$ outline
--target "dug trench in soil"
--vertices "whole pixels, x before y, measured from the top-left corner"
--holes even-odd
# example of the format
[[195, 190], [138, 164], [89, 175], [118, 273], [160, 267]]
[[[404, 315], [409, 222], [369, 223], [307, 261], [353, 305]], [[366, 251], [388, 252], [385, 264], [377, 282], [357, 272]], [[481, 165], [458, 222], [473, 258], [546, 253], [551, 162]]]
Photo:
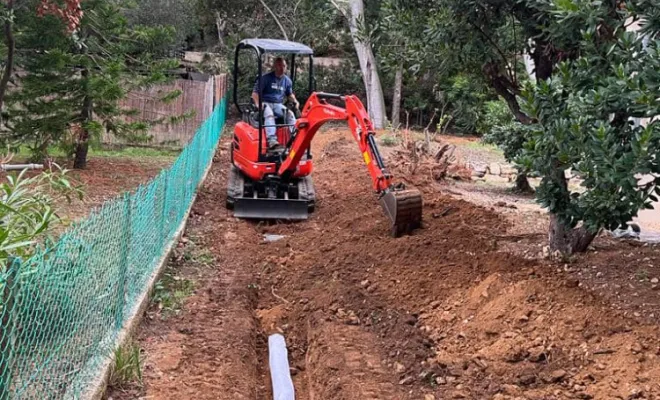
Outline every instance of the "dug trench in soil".
[[[495, 212], [442, 194], [434, 187], [418, 187], [424, 192], [424, 228], [410, 236], [390, 238], [386, 220], [376, 202], [360, 155], [346, 130], [333, 130], [317, 135], [314, 149], [316, 170], [314, 174], [318, 199], [317, 211], [309, 221], [289, 224], [256, 224], [233, 219], [224, 208], [224, 189], [229, 156], [225, 150], [218, 158], [195, 208], [188, 235], [199, 237], [216, 257], [213, 269], [199, 273], [196, 294], [188, 300], [181, 315], [166, 322], [148, 322], [140, 335], [148, 359], [144, 393], [149, 398], [192, 398], [183, 395], [194, 392], [194, 398], [272, 398], [268, 376], [266, 340], [269, 333], [284, 332], [298, 399], [605, 399], [660, 398], [659, 332], [657, 326], [625, 318], [603, 299], [584, 291], [573, 281], [551, 267], [501, 251], [497, 237], [507, 232], [508, 223]], [[180, 358], [164, 373], [157, 355], [180, 346]], [[261, 237], [265, 233], [283, 235], [284, 239], [267, 244]], [[173, 340], [171, 335], [185, 335], [185, 339]]]

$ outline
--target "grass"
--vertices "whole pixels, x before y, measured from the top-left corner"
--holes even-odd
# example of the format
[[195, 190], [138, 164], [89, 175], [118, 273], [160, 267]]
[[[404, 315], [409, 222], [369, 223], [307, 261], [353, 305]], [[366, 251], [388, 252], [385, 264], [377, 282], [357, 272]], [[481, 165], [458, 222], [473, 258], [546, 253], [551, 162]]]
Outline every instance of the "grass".
[[142, 385], [142, 365], [141, 350], [135, 342], [131, 342], [115, 350], [114, 355], [114, 364], [109, 379], [109, 386], [116, 388], [124, 388], [130, 385]]
[[[90, 146], [89, 157], [110, 158], [132, 158], [171, 159], [176, 157], [180, 152], [179, 150], [142, 147], [134, 147], [108, 148], [97, 146]], [[29, 160], [31, 156], [29, 149], [24, 145], [14, 156], [14, 162], [21, 162]], [[67, 157], [66, 153], [58, 147], [54, 146], [48, 148], [48, 154], [57, 159], [63, 159]]]
[[482, 141], [478, 140], [476, 141], [470, 141], [464, 144], [461, 144], [461, 148], [462, 147], [478, 150], [486, 150], [486, 151], [495, 153], [499, 155], [503, 155], [503, 151], [495, 145], [491, 144], [483, 143]]
[[644, 269], [641, 269], [636, 272], [636, 276], [637, 280], [641, 281], [645, 281], [649, 279], [649, 275], [650, 276], [648, 271]]
[[165, 319], [169, 316], [177, 314], [181, 311], [186, 298], [192, 295], [194, 291], [194, 284], [191, 280], [185, 279], [175, 276], [168, 270], [158, 282], [156, 283], [152, 300], [152, 304], [156, 304], [161, 313], [161, 317]]
[[380, 140], [383, 146], [385, 146], [390, 147], [395, 146], [399, 143], [399, 139], [396, 137], [389, 134], [386, 134], [380, 138]]

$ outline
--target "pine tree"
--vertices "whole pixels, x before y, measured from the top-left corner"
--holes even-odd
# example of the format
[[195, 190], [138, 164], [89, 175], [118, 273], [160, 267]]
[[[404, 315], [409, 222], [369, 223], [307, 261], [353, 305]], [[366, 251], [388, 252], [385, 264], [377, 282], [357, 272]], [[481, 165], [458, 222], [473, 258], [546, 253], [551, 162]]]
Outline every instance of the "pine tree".
[[8, 96], [8, 130], [3, 139], [10, 144], [28, 144], [35, 158], [43, 158], [51, 144], [61, 145], [74, 156], [74, 168], [85, 168], [90, 139], [101, 134], [104, 129], [116, 135], [138, 137], [147, 131], [149, 124], [145, 122], [124, 123], [122, 117], [132, 112], [119, 107], [119, 103], [131, 89], [167, 82], [166, 70], [176, 65], [173, 61], [157, 57], [174, 37], [172, 27], [130, 27], [125, 17], [126, 3], [122, 0], [89, 0], [79, 3], [80, 9], [76, 11], [72, 1], [61, 7], [47, 0], [38, 6], [38, 17], [29, 19], [21, 36], [19, 47], [30, 55], [22, 58], [21, 88]]

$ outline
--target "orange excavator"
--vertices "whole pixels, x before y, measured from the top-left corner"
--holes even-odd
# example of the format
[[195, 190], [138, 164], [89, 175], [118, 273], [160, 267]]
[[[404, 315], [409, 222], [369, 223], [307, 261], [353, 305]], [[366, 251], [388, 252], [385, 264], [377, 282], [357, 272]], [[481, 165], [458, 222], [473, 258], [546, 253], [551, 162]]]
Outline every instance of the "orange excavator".
[[[313, 158], [311, 152], [311, 142], [321, 126], [330, 121], [347, 121], [372, 181], [372, 186], [386, 215], [391, 223], [390, 230], [394, 238], [420, 228], [422, 217], [422, 198], [419, 190], [407, 189], [403, 183], [395, 184], [392, 175], [387, 169], [377, 147], [372, 123], [367, 112], [358, 97], [351, 95], [343, 95], [315, 92], [313, 70], [313, 50], [302, 44], [288, 41], [269, 39], [247, 39], [240, 42], [236, 48], [233, 78], [233, 95], [235, 104], [243, 119], [235, 125], [231, 154], [231, 164], [227, 192], [227, 206], [239, 218], [263, 220], [273, 219], [288, 220], [305, 220], [315, 208], [315, 192], [311, 175], [313, 168]], [[263, 115], [262, 76], [263, 56], [269, 53], [290, 55], [291, 80], [295, 83], [296, 67], [296, 56], [307, 56], [309, 71], [309, 96], [301, 112], [289, 104], [287, 110], [294, 112], [297, 118], [295, 124], [286, 124], [283, 116], [275, 117], [275, 125], [267, 125]], [[258, 61], [258, 103], [239, 103], [239, 53], [244, 50], [254, 52]], [[275, 128], [279, 147], [268, 149], [265, 128]]]

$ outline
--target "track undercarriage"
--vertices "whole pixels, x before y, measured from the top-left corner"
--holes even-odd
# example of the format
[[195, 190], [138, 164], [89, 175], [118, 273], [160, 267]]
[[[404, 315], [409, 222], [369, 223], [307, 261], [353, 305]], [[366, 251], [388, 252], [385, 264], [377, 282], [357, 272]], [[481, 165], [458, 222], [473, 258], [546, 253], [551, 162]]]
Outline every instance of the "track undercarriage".
[[294, 220], [304, 220], [308, 218], [309, 213], [313, 212], [315, 207], [315, 192], [311, 176], [284, 180], [277, 176], [271, 176], [261, 181], [253, 181], [232, 165], [230, 170], [227, 194], [227, 208], [233, 209], [235, 217], [249, 219], [271, 219]]

